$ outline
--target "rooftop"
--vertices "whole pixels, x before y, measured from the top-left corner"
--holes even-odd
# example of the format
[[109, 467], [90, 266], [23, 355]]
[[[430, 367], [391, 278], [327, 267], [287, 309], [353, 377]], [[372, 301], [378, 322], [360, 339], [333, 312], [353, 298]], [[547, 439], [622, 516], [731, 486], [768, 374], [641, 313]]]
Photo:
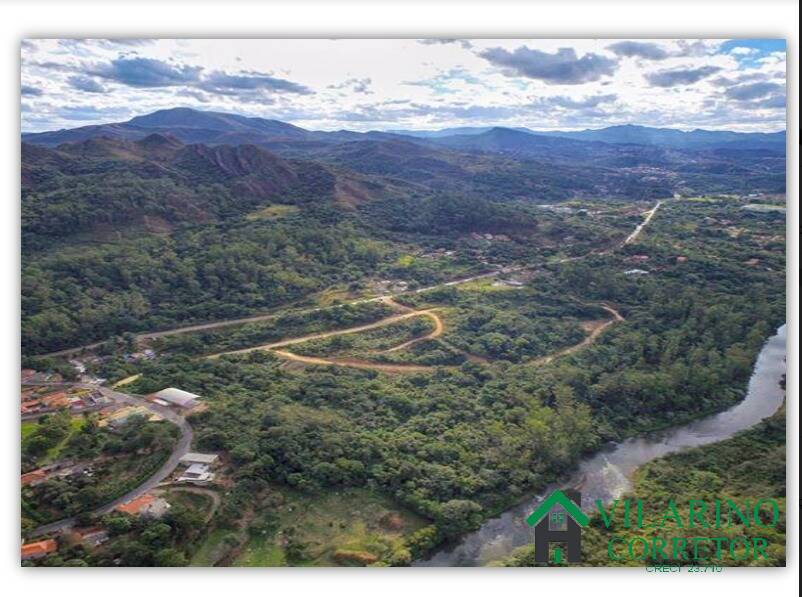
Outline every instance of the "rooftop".
[[57, 542], [53, 539], [45, 539], [45, 540], [24, 544], [21, 546], [21, 555], [22, 559], [38, 557], [57, 551], [58, 547]]
[[175, 388], [165, 388], [154, 395], [156, 398], [164, 400], [171, 403], [181, 405], [181, 406], [191, 404], [201, 396], [186, 391]]
[[39, 481], [45, 480], [48, 476], [46, 472], [40, 469], [39, 469], [21, 475], [21, 484], [23, 487]]
[[189, 452], [182, 457], [181, 456], [180, 462], [185, 464], [190, 463], [211, 464], [215, 462], [218, 458], [218, 454], [209, 454]]
[[146, 508], [156, 500], [155, 496], [150, 494], [146, 494], [118, 506], [114, 510], [125, 513], [134, 515], [139, 514], [142, 510]]

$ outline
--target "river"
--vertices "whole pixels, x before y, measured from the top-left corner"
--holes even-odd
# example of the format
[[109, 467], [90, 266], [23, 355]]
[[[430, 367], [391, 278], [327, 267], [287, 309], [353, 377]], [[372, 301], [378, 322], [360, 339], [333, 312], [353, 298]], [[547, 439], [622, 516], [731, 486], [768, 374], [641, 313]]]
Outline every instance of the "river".
[[[598, 498], [608, 503], [631, 489], [631, 478], [638, 467], [652, 460], [677, 451], [725, 440], [770, 416], [782, 405], [785, 393], [779, 384], [785, 369], [787, 328], [784, 324], [764, 345], [757, 359], [744, 400], [727, 410], [681, 426], [647, 434], [611, 445], [580, 462], [576, 471], [567, 482], [561, 483], [559, 487], [575, 487], [581, 491], [583, 509], [590, 510]], [[525, 519], [558, 485], [548, 487], [540, 494], [487, 521], [477, 530], [464, 536], [460, 541], [436, 553], [428, 560], [416, 562], [415, 566], [481, 566], [508, 556], [515, 548], [533, 543], [533, 531], [525, 524]]]

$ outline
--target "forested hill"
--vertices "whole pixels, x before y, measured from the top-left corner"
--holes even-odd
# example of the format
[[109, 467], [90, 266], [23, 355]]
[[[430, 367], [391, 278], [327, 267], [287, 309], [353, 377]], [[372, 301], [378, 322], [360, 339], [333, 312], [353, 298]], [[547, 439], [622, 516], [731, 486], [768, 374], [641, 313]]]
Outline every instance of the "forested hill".
[[549, 201], [572, 197], [607, 197], [650, 198], [680, 193], [725, 192], [785, 192], [785, 162], [783, 133], [768, 135], [705, 131], [684, 132], [643, 127], [617, 127], [564, 135], [498, 127], [486, 129], [460, 129], [432, 137], [382, 132], [312, 131], [279, 121], [177, 107], [134, 118], [129, 121], [23, 135], [23, 143], [64, 151], [68, 147], [96, 140], [127, 142], [141, 141], [157, 134], [188, 145], [231, 146], [266, 149], [283, 157], [336, 165], [358, 173], [387, 177], [430, 190], [458, 190], [462, 192], [493, 193], [508, 198]]
[[391, 194], [392, 184], [384, 185], [374, 182], [367, 187], [359, 174], [350, 175], [316, 162], [283, 159], [268, 151], [252, 145], [186, 145], [169, 135], [153, 134], [137, 141], [101, 137], [62, 145], [54, 149], [26, 144], [22, 145], [22, 218], [23, 244], [33, 249], [53, 238], [136, 226], [147, 230], [164, 232], [181, 223], [203, 224], [243, 215], [260, 206], [274, 203], [293, 204], [330, 202], [346, 188], [366, 199], [381, 198]]
[[120, 123], [23, 136], [22, 157], [23, 243], [31, 248], [42, 244], [42, 235], [51, 238], [131, 225], [168, 229], [177, 222], [208, 223], [243, 214], [269, 204], [318, 204], [330, 202], [347, 209], [378, 199], [438, 196], [443, 193], [458, 193], [484, 199], [550, 202], [573, 198], [617, 198], [652, 199], [676, 194], [784, 192], [784, 155], [762, 150], [689, 150], [653, 145], [616, 144], [538, 135], [498, 127], [478, 134], [443, 136], [432, 140], [384, 133], [314, 132], [276, 121], [185, 109], [166, 110]]
[[[418, 247], [425, 235], [431, 249], [442, 248], [443, 237], [477, 234], [529, 235], [544, 212], [532, 215], [533, 205], [571, 200], [658, 199], [678, 194], [784, 192], [784, 156], [746, 151], [701, 151], [549, 138], [499, 128], [473, 135], [445, 136], [434, 141], [384, 133], [314, 132], [276, 121], [183, 109], [162, 111], [126, 122], [22, 137], [22, 334], [25, 353], [38, 354], [107, 338], [112, 335], [247, 315], [303, 300], [335, 284], [347, 287], [374, 276], [399, 276], [395, 263], [404, 243]], [[401, 274], [424, 284], [445, 276], [431, 267]], [[558, 231], [573, 238], [603, 238], [572, 226]], [[474, 259], [469, 267], [486, 267]]]

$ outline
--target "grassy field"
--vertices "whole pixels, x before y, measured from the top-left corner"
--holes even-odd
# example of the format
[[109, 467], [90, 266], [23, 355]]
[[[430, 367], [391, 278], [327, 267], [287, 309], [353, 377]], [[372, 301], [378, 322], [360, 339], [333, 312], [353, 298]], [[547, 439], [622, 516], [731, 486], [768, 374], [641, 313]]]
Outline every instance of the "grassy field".
[[[58, 458], [60, 452], [73, 433], [77, 431], [83, 423], [83, 417], [77, 416], [71, 418], [70, 425], [70, 432], [63, 440], [48, 450], [46, 454], [40, 459], [40, 464], [48, 464]], [[37, 430], [38, 426], [38, 422], [34, 421], [26, 421], [21, 424], [21, 438], [23, 442]]]
[[208, 535], [195, 553], [190, 561], [190, 566], [201, 567], [207, 567], [212, 566], [232, 547], [238, 543], [236, 532], [224, 529], [215, 529]]
[[427, 524], [423, 518], [398, 508], [391, 500], [366, 490], [358, 489], [345, 489], [325, 495], [312, 496], [288, 490], [281, 490], [281, 502], [275, 511], [275, 532], [252, 535], [233, 566], [310, 566], [363, 565], [372, 559], [384, 559], [403, 546], [403, 537]]
[[37, 423], [34, 421], [26, 421], [21, 423], [21, 438], [23, 441], [28, 437], [34, 433], [37, 427]]
[[130, 384], [134, 382], [141, 377], [141, 374], [135, 374], [122, 379], [113, 384], [112, 388], [116, 389], [117, 388]]
[[198, 494], [178, 489], [171, 489], [166, 491], [164, 497], [171, 504], [180, 505], [189, 509], [195, 510], [205, 516], [207, 515], [212, 507], [212, 498], [206, 495]]

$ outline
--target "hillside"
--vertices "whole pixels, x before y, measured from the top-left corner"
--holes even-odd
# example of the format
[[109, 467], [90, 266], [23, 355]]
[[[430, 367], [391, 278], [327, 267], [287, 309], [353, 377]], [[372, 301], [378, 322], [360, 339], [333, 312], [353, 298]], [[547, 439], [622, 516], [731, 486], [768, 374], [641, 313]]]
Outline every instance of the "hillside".
[[253, 211], [256, 207], [274, 203], [284, 204], [323, 203], [335, 201], [354, 202], [354, 194], [362, 201], [393, 194], [389, 187], [325, 165], [301, 160], [287, 160], [254, 145], [186, 145], [171, 135], [153, 133], [137, 141], [116, 138], [96, 137], [52, 148], [22, 143], [22, 199], [23, 243], [38, 246], [51, 237], [61, 237], [110, 228], [126, 228], [156, 223], [163, 228], [182, 223], [207, 223]]
[[280, 121], [177, 107], [136, 117], [126, 122], [23, 135], [23, 143], [63, 151], [63, 144], [89, 141], [101, 138], [126, 142], [141, 141], [156, 133], [190, 145], [253, 147], [271, 152], [283, 158], [322, 163], [372, 177], [384, 177], [384, 184], [400, 184], [424, 193], [446, 191], [537, 201], [551, 201], [577, 197], [612, 197], [645, 198], [706, 192], [784, 192], [784, 132], [770, 135], [704, 131], [683, 132], [678, 130], [625, 126], [592, 131], [535, 133], [526, 129], [493, 128], [464, 128], [418, 133], [391, 132], [311, 131]]

